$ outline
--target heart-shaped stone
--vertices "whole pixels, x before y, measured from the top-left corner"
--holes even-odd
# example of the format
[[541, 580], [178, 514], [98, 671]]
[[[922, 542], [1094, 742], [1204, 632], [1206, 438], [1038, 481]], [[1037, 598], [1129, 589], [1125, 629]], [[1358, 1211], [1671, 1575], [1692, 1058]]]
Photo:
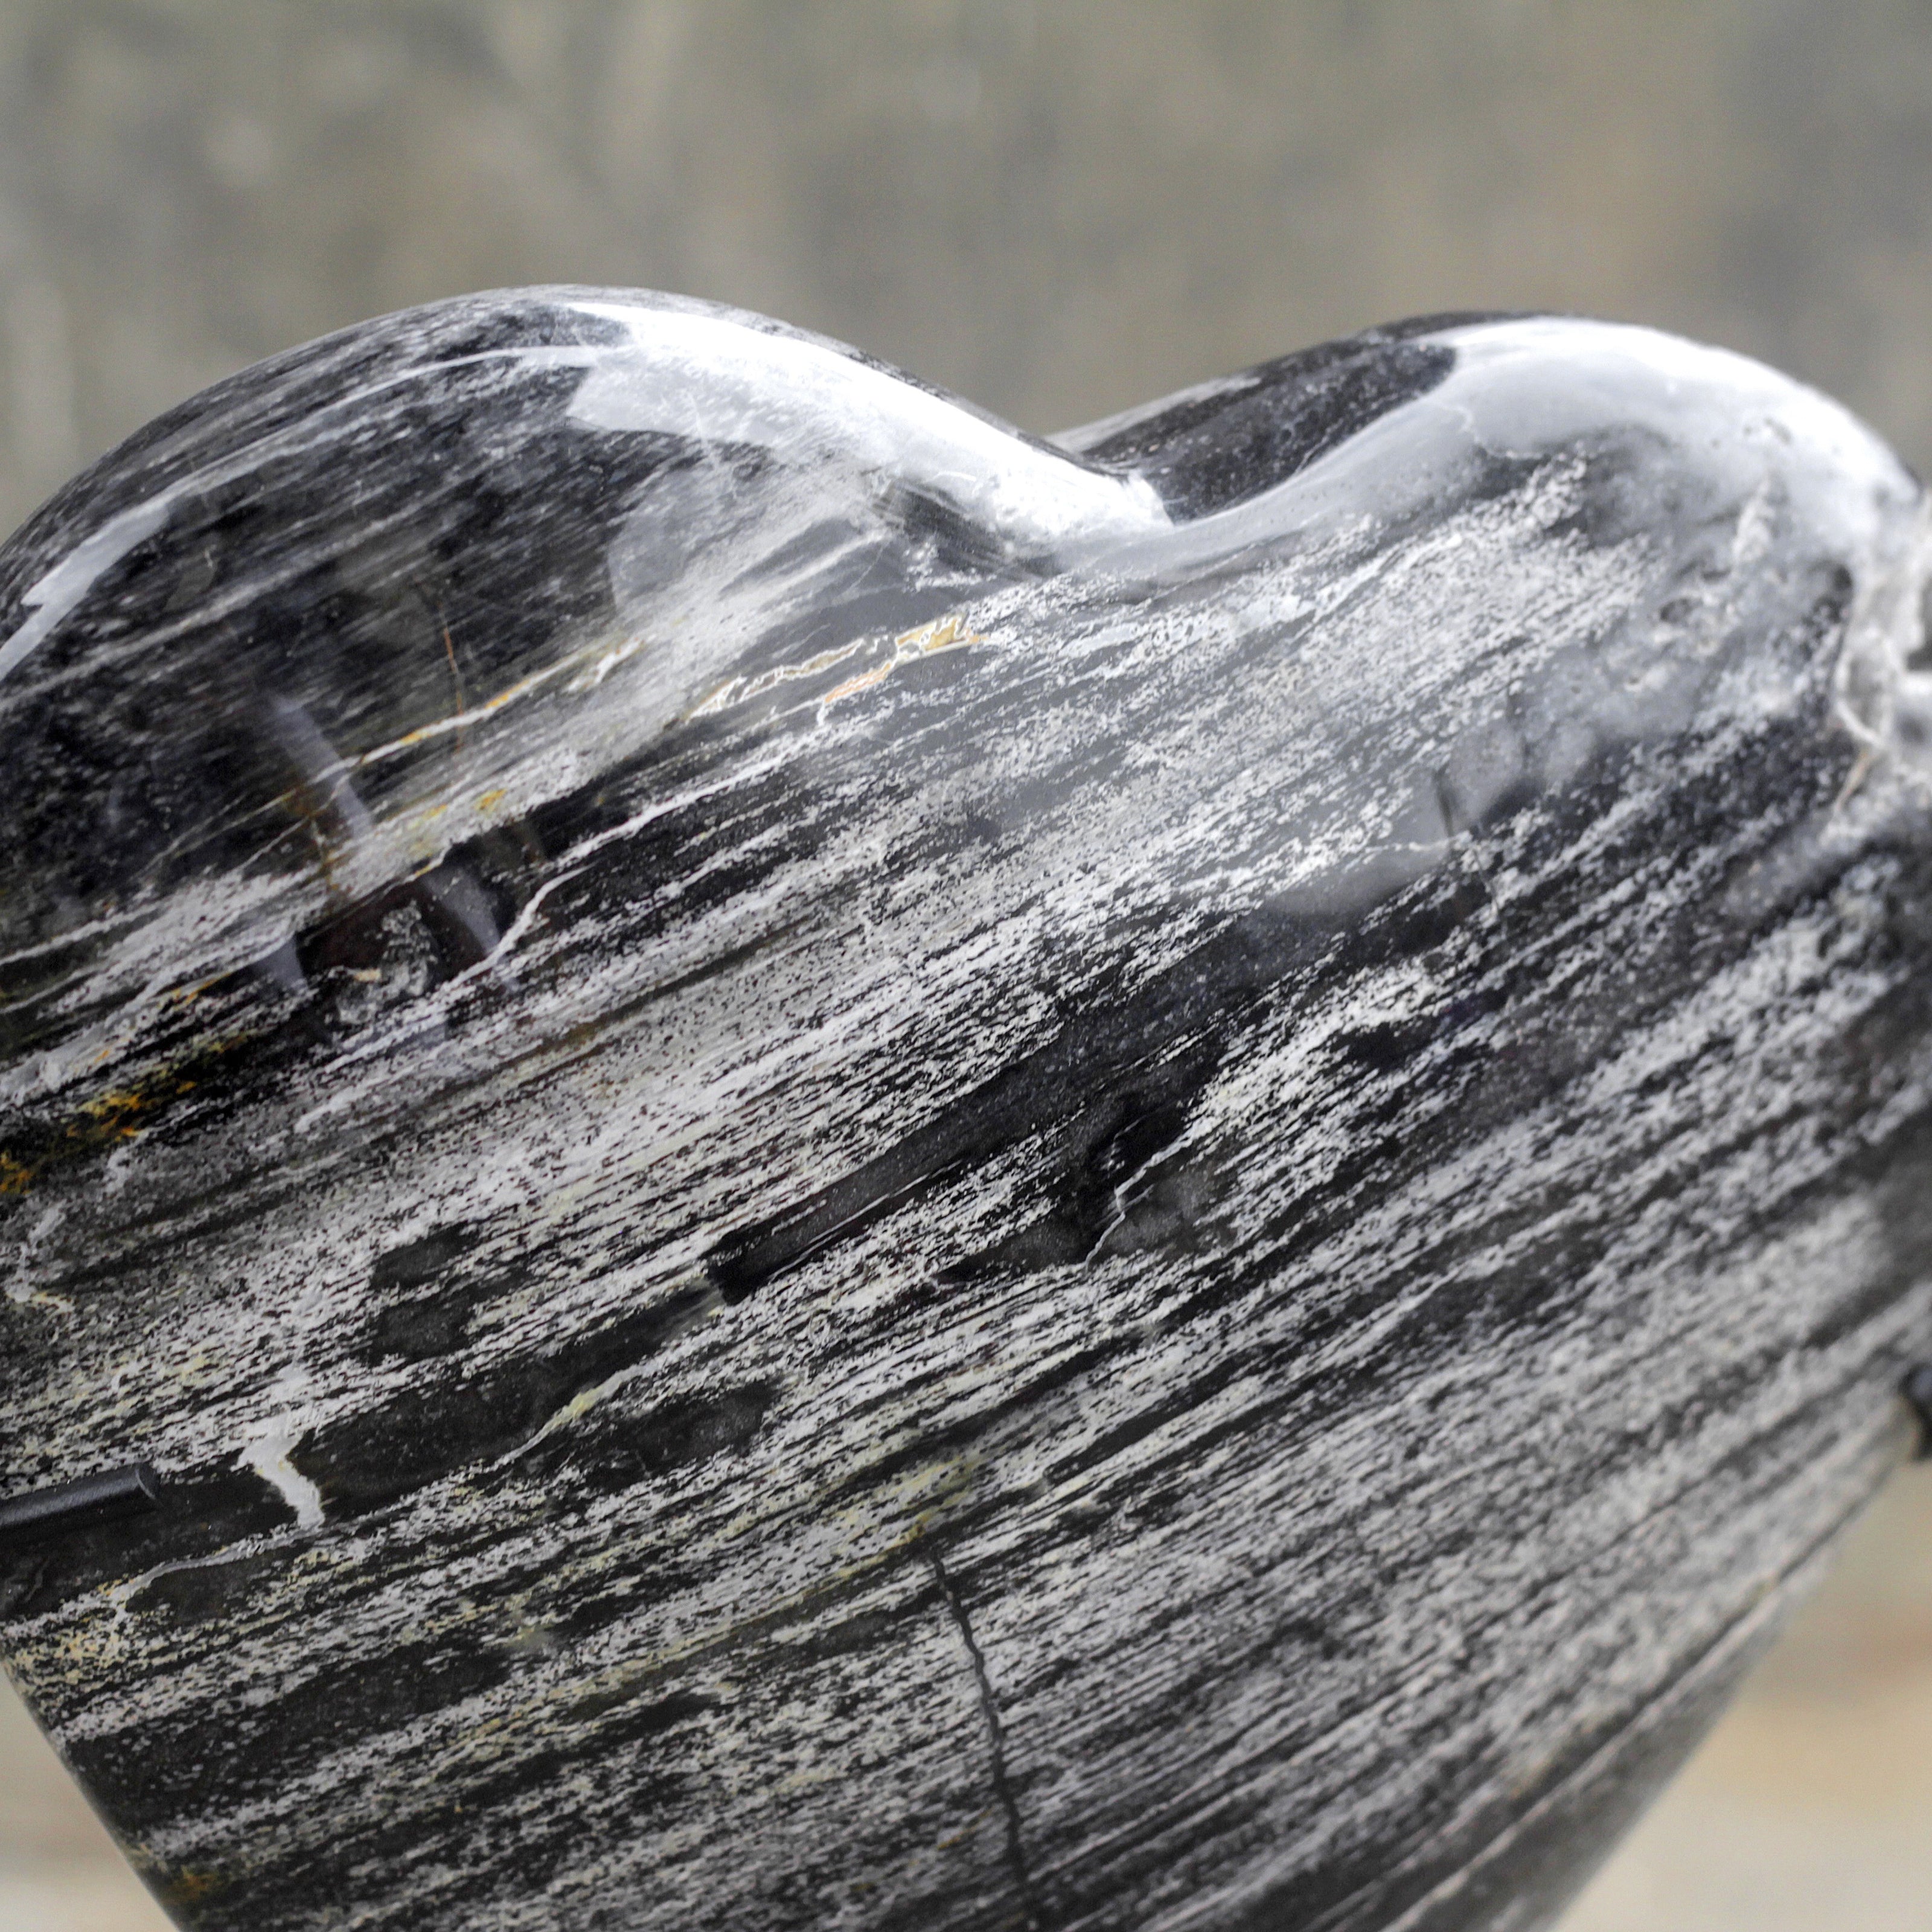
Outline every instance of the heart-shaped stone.
[[353, 329], [246, 372], [160, 420], [56, 497], [0, 555], [0, 738], [13, 778], [4, 878], [6, 1327], [0, 1642], [38, 1712], [172, 1910], [198, 1928], [1238, 1928], [1384, 1932], [1538, 1923], [1675, 1760], [1912, 1434], [1898, 1383], [1932, 1327], [1932, 838], [1919, 781], [1921, 492], [1892, 455], [1833, 404], [1750, 363], [1641, 330], [1551, 319], [1432, 319], [1296, 356], [1045, 445], [827, 342], [694, 303], [566, 289], [453, 301]]

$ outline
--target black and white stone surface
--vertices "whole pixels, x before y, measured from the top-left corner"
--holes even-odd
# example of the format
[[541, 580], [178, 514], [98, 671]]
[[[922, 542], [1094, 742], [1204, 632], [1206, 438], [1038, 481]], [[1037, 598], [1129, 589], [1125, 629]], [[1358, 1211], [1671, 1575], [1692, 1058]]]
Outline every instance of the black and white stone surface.
[[10, 781], [1, 850], [1, 1498], [146, 1462], [159, 1508], [0, 1549], [0, 1648], [59, 1745], [183, 1922], [217, 1928], [1132, 1928], [1432, 1932], [1540, 1924], [1684, 1748], [1915, 1432], [1898, 1386], [1932, 1338], [1932, 864], [1918, 484], [1836, 406], [1750, 362], [1637, 329], [1551, 319], [1442, 318], [1371, 332], [1041, 444], [838, 347], [752, 317], [651, 296], [557, 289], [464, 299], [368, 324], [250, 370], [161, 419], [56, 497], [0, 554], [0, 738]]

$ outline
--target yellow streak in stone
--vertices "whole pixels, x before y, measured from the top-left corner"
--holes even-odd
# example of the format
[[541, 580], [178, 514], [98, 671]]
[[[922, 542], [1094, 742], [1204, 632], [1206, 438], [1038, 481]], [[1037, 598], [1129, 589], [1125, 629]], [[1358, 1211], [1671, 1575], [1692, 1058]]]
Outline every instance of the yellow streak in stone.
[[[620, 1368], [601, 1382], [580, 1390], [569, 1402], [555, 1412], [524, 1442], [499, 1457], [492, 1466], [502, 1468], [584, 1416], [608, 1397], [639, 1377], [653, 1366], [656, 1349], [638, 1360]], [[660, 1342], [679, 1336], [722, 1310], [724, 1304], [714, 1292], [710, 1292], [680, 1320], [668, 1326]]]
[[964, 630], [959, 616], [953, 614], [901, 634], [896, 639], [893, 655], [884, 662], [839, 685], [824, 696], [820, 703], [821, 716], [841, 699], [882, 682], [896, 669], [918, 658], [986, 641], [983, 635]]
[[801, 664], [782, 665], [752, 676], [734, 677], [715, 689], [686, 715], [693, 718], [712, 714], [757, 697], [784, 682], [816, 675], [847, 659], [863, 648], [869, 640], [863, 637], [819, 653]]
[[513, 1461], [590, 1412], [607, 1396], [628, 1383], [643, 1371], [641, 1364], [634, 1364], [616, 1372], [602, 1382], [586, 1388], [553, 1414], [520, 1447], [499, 1458], [496, 1466]]
[[21, 1292], [10, 1287], [8, 1292], [9, 1299], [22, 1306], [46, 1308], [66, 1318], [72, 1318], [76, 1312], [74, 1304], [65, 1298], [44, 1290], [32, 1289]]
[[[962, 619], [956, 613], [898, 635], [894, 640], [892, 656], [837, 686], [820, 700], [820, 712], [842, 698], [880, 682], [900, 665], [937, 652], [986, 640], [982, 635], [964, 629]], [[782, 684], [819, 675], [864, 650], [874, 640], [863, 636], [818, 653], [800, 663], [782, 664], [751, 676], [734, 677], [713, 690], [686, 715], [692, 718], [712, 715], [758, 698]]]
[[[602, 645], [581, 649], [522, 678], [477, 705], [433, 721], [344, 761], [337, 770], [355, 770], [386, 760], [430, 740], [485, 721], [520, 698], [573, 670], [578, 674], [566, 688], [574, 692], [595, 688], [617, 665], [644, 649], [648, 640], [634, 634], [615, 646]], [[334, 776], [333, 770], [318, 776]]]

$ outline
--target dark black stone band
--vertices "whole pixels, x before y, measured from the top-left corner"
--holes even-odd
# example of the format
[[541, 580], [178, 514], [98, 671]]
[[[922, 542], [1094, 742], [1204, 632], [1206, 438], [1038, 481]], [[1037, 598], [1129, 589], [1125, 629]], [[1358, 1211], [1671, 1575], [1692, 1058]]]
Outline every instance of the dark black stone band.
[[52, 1538], [74, 1531], [148, 1513], [159, 1508], [162, 1493], [158, 1477], [146, 1463], [93, 1474], [0, 1502], [0, 1546]]

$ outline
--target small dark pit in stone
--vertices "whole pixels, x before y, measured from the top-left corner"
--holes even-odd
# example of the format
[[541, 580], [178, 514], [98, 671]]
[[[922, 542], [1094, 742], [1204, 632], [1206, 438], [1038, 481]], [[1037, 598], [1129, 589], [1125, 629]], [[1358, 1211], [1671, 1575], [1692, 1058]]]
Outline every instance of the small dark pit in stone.
[[451, 1353], [463, 1342], [477, 1299], [473, 1285], [444, 1284], [428, 1294], [409, 1292], [432, 1286], [472, 1246], [477, 1237], [472, 1227], [458, 1222], [436, 1228], [425, 1236], [390, 1250], [379, 1257], [370, 1272], [370, 1288], [383, 1303], [370, 1332], [358, 1352], [366, 1361], [429, 1360]]
[[1921, 674], [1932, 672], [1932, 580], [1929, 580], [1920, 592], [1918, 639], [1906, 658], [1905, 668], [1908, 671]]
[[1921, 1432], [1918, 1460], [1932, 1460], [1932, 1362], [1916, 1365], [1906, 1378], [1904, 1393], [1917, 1415]]
[[364, 1359], [374, 1362], [391, 1358], [417, 1362], [442, 1357], [455, 1351], [464, 1340], [474, 1305], [469, 1292], [458, 1287], [437, 1294], [397, 1303], [382, 1310], [362, 1352]]

